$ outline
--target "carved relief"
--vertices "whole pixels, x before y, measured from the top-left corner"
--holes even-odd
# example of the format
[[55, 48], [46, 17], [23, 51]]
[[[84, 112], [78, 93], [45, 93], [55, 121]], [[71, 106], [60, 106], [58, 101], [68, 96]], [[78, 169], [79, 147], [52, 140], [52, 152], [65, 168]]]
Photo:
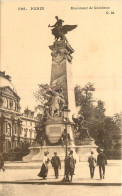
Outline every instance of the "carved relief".
[[58, 50], [55, 51], [51, 53], [52, 57], [52, 60], [59, 64], [60, 64], [60, 63], [64, 58], [65, 60], [65, 51], [63, 50], [64, 51]]
[[63, 75], [59, 77], [52, 82], [52, 86], [60, 86], [61, 87], [64, 82], [65, 78], [65, 75]]
[[70, 51], [64, 50], [58, 50], [60, 49], [56, 50], [51, 53], [52, 57], [52, 61], [53, 61], [59, 64], [65, 59], [67, 59], [67, 61], [71, 63], [72, 62], [72, 58], [73, 58], [71, 55]]

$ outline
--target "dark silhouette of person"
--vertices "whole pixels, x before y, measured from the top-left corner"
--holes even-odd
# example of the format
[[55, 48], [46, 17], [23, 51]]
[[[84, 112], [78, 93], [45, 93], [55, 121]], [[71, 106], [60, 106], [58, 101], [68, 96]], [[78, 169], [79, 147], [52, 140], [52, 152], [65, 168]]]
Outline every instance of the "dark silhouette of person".
[[58, 178], [59, 173], [58, 172], [59, 167], [61, 170], [61, 164], [59, 156], [57, 156], [57, 152], [54, 152], [54, 155], [51, 160], [52, 167], [54, 168], [55, 177]]
[[97, 157], [97, 165], [99, 166], [99, 170], [100, 178], [101, 180], [103, 178], [104, 180], [105, 176], [105, 165], [107, 165], [107, 160], [106, 156], [103, 152], [103, 149], [100, 149], [99, 153]]
[[88, 158], [88, 161], [89, 165], [91, 178], [95, 177], [94, 176], [94, 174], [96, 163], [97, 162], [96, 159], [93, 154], [95, 153], [92, 151], [91, 150], [91, 154]]
[[0, 172], [2, 168], [3, 172], [5, 171], [4, 164], [4, 159], [2, 153], [0, 153]]
[[[73, 151], [71, 150], [69, 154], [69, 156], [66, 161], [65, 165], [65, 169], [66, 181], [67, 179], [70, 183], [70, 181], [72, 182], [72, 180], [74, 173], [75, 168], [76, 160], [73, 156]], [[69, 181], [69, 176], [71, 176], [71, 180], [70, 179]]]
[[61, 136], [62, 145], [64, 146], [66, 143], [66, 141], [69, 146], [70, 140], [70, 134], [68, 133], [67, 132], [65, 128], [64, 131]]

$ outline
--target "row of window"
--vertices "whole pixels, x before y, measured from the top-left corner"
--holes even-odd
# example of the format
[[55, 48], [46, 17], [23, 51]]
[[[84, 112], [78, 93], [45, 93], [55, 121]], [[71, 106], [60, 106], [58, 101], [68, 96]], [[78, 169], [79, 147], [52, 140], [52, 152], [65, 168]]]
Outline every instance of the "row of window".
[[25, 125], [29, 125], [32, 126], [32, 122], [26, 120], [25, 123]]
[[[17, 126], [15, 124], [13, 128], [12, 129], [12, 125], [9, 123], [7, 123], [6, 126], [6, 131], [5, 131], [8, 136], [13, 136], [11, 135], [17, 134]], [[35, 130], [26, 128], [22, 128], [18, 130], [19, 132], [20, 130], [20, 134], [21, 136], [24, 130], [24, 137], [27, 137], [28, 134], [26, 133], [31, 132], [29, 134], [31, 139], [32, 135], [32, 132]], [[34, 133], [34, 138], [35, 136], [35, 131]]]
[[2, 97], [3, 101], [2, 107], [8, 109], [14, 110], [15, 111], [19, 111], [20, 110], [20, 106], [19, 102], [14, 101], [11, 99], [4, 97]]
[[[33, 129], [23, 128], [25, 129], [21, 128], [21, 135], [24, 129], [24, 137], [27, 137], [29, 131], [30, 133], [29, 134], [31, 139], [32, 135], [32, 133], [34, 130]], [[34, 131], [34, 137], [35, 137], [35, 133], [36, 134]]]

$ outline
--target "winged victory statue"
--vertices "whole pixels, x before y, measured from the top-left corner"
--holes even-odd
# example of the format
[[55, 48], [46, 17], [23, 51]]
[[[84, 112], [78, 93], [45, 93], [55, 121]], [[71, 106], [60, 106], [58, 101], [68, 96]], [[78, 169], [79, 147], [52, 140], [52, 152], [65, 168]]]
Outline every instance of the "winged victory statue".
[[50, 30], [52, 30], [52, 34], [54, 35], [56, 41], [60, 39], [60, 40], [64, 40], [64, 41], [68, 42], [65, 35], [66, 33], [67, 35], [68, 31], [71, 31], [77, 27], [77, 25], [63, 25], [64, 20], [63, 22], [63, 20], [58, 18], [58, 16], [55, 16], [56, 21], [57, 20], [55, 24], [51, 26], [49, 23], [48, 27], [54, 27]]

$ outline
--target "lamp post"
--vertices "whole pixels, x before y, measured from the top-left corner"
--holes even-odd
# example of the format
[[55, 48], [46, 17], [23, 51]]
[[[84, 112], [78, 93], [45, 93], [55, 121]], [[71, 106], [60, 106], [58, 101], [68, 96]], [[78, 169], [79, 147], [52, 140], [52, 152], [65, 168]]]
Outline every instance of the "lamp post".
[[68, 152], [68, 142], [67, 144], [68, 137], [67, 130], [67, 126], [69, 122], [69, 115], [68, 115], [70, 111], [67, 107], [66, 109], [63, 109], [63, 115], [65, 127], [66, 132], [65, 139], [65, 146], [66, 144], [65, 153], [64, 168], [64, 177], [62, 181], [65, 182], [68, 180], [67, 177], [66, 165]]

